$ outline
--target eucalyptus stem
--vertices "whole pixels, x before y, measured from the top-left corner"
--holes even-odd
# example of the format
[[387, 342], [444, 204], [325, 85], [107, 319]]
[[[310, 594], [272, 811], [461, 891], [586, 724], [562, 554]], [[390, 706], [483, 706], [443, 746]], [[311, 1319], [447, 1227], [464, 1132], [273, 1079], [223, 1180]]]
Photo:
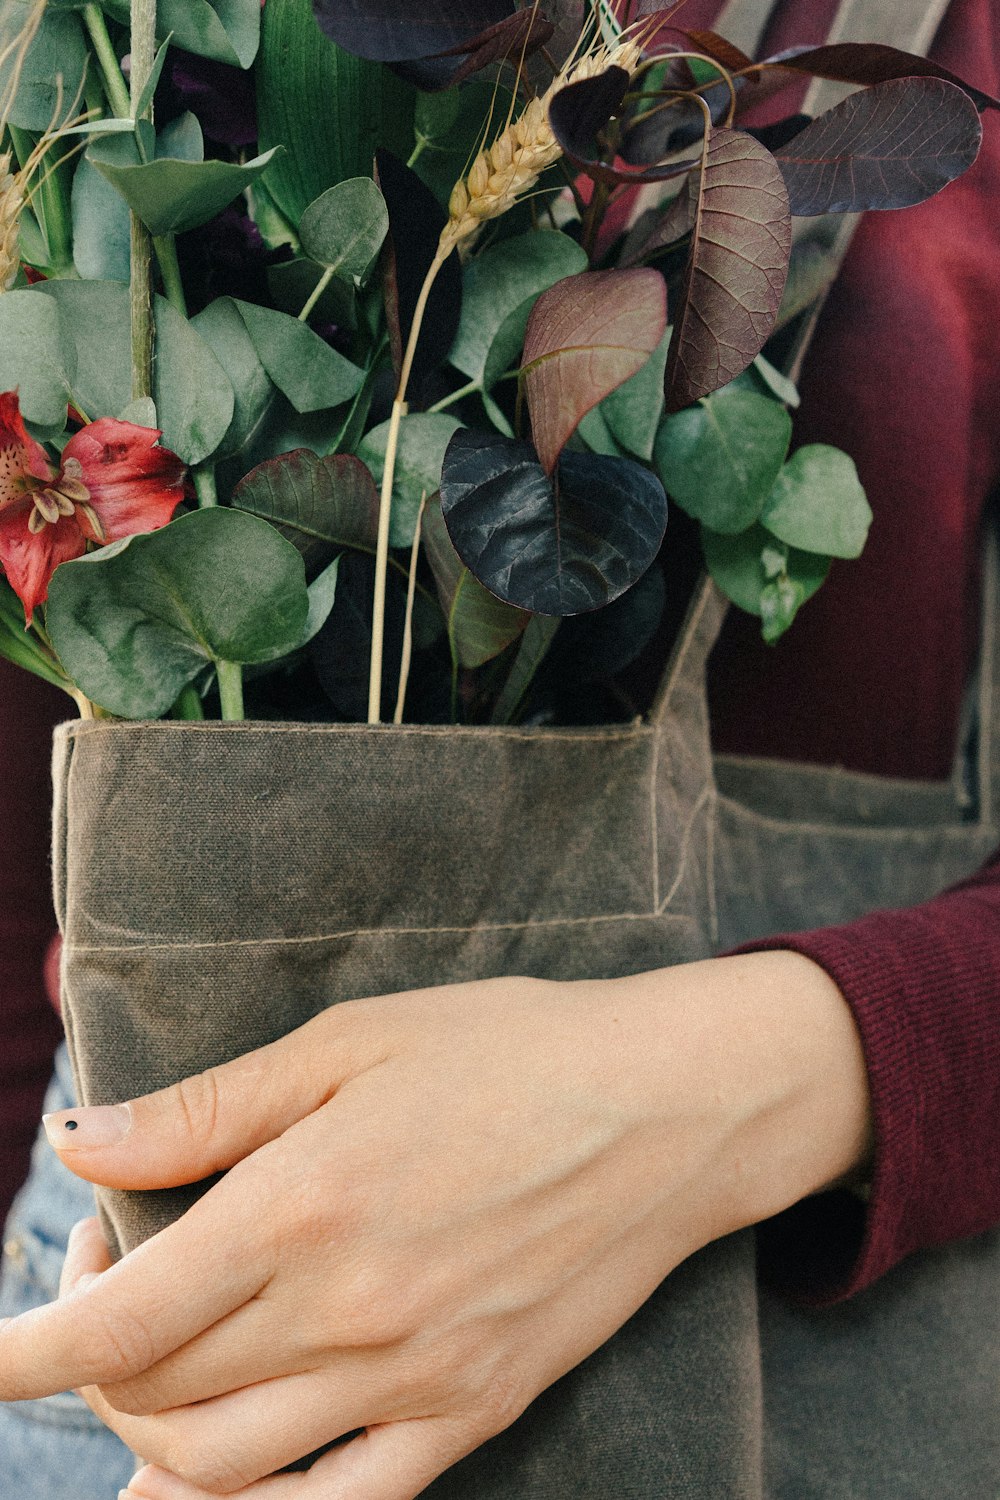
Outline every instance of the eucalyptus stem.
[[220, 699], [221, 718], [225, 721], [241, 721], [245, 718], [244, 709], [242, 669], [239, 663], [219, 659], [216, 663], [216, 670]]
[[[130, 284], [132, 400], [152, 396], [154, 335], [152, 291], [152, 237], [139, 216], [133, 211], [130, 216]], [[156, 0], [131, 0], [130, 54], [131, 58], [131, 89], [130, 112], [132, 116], [150, 75], [155, 57]]]
[[187, 305], [177, 256], [175, 236], [171, 233], [153, 238], [153, 245], [162, 278], [164, 296], [182, 316], [187, 316]]
[[473, 379], [463, 386], [445, 396], [427, 409], [429, 414], [443, 412], [465, 397], [475, 393], [481, 389], [479, 380]]
[[192, 476], [199, 507], [208, 508], [218, 505], [218, 500], [214, 469], [212, 464], [195, 467], [192, 471]]
[[334, 269], [331, 265], [325, 269], [323, 274], [313, 289], [298, 316], [299, 321], [306, 322], [324, 292], [330, 283], [335, 273]]
[[99, 64], [109, 102], [116, 116], [120, 118], [131, 118], [131, 104], [128, 91], [115, 50], [111, 42], [103, 12], [97, 3], [88, 3], [83, 8], [82, 17]]
[[377, 542], [369, 689], [368, 722], [375, 725], [381, 721], [381, 695], [385, 616], [385, 606], [392, 496], [401, 421], [407, 410], [406, 395], [422, 324], [431, 290], [452, 249], [450, 245], [445, 249], [439, 248], [425, 277], [416, 305], [401, 368], [399, 383], [390, 418], [381, 491]]

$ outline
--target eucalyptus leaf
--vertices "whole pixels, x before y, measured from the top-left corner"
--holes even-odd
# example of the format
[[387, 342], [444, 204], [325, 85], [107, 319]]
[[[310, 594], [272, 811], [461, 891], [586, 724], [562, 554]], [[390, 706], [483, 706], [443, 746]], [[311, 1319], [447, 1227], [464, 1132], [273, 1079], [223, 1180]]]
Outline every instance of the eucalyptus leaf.
[[[497, 338], [503, 333], [504, 355], [491, 363], [500, 365], [499, 374], [518, 361], [531, 308], [539, 295], [561, 279], [586, 269], [587, 255], [573, 239], [555, 230], [530, 233], [491, 247], [469, 261], [464, 270], [462, 312], [458, 331], [449, 355], [450, 362], [463, 373], [486, 388], [486, 373]], [[513, 313], [520, 315], [519, 325], [508, 321]]]
[[302, 248], [309, 257], [342, 278], [360, 283], [365, 277], [381, 248], [389, 228], [388, 211], [382, 194], [370, 177], [351, 178], [330, 188], [304, 211], [299, 228]]
[[[440, 487], [443, 461], [449, 443], [462, 424], [449, 413], [415, 413], [402, 418], [395, 467], [391, 517], [390, 544], [395, 547], [411, 546], [422, 496], [433, 497]], [[358, 449], [358, 455], [367, 465], [379, 486], [382, 480], [389, 428], [389, 422], [384, 422], [366, 434]]]
[[[209, 346], [187, 320], [163, 298], [155, 298], [156, 345], [153, 394], [163, 434], [162, 443], [190, 465], [197, 464], [214, 453], [231, 423], [234, 407], [233, 387]], [[75, 348], [76, 370], [73, 382], [74, 398], [89, 418], [119, 413], [131, 399], [129, 288], [114, 282], [54, 280], [41, 283], [33, 294], [53, 299], [60, 310], [64, 335]]]
[[[324, 273], [323, 268], [311, 259], [299, 256], [278, 262], [267, 267], [268, 288], [277, 309], [297, 317], [312, 295]], [[331, 325], [352, 332], [357, 328], [356, 292], [354, 286], [335, 278], [328, 282], [309, 316], [312, 322]]]
[[234, 392], [234, 410], [231, 424], [215, 452], [218, 458], [243, 452], [262, 422], [274, 398], [276, 389], [259, 358], [239, 311], [231, 298], [217, 298], [191, 320], [191, 324], [211, 349], [227, 375]]
[[762, 526], [756, 525], [736, 536], [724, 535], [702, 527], [702, 546], [708, 570], [724, 594], [741, 609], [763, 618], [765, 639], [773, 640], [788, 627], [797, 611], [821, 586], [829, 571], [831, 558], [785, 546]]
[[668, 327], [658, 346], [638, 372], [606, 397], [599, 409], [614, 440], [626, 451], [647, 462], [651, 463], [664, 405], [664, 375], [671, 331]]
[[242, 164], [157, 155], [157, 160], [143, 162], [134, 137], [117, 136], [94, 142], [88, 150], [88, 160], [111, 184], [154, 235], [185, 232], [211, 220], [268, 169], [277, 148]]
[[[32, 132], [42, 132], [51, 126], [59, 111], [68, 115], [70, 102], [75, 98], [86, 73], [88, 54], [79, 17], [71, 12], [60, 12], [47, 7], [34, 38], [27, 50], [17, 80], [17, 89], [7, 116], [7, 123]], [[0, 65], [0, 99], [5, 98], [14, 80], [18, 54], [17, 39], [24, 34], [36, 7], [35, 0], [5, 0], [0, 7], [0, 55], [5, 59]]]
[[325, 624], [331, 613], [335, 603], [338, 577], [341, 558], [337, 557], [308, 585], [308, 614], [304, 634], [300, 645], [308, 644]]
[[668, 492], [686, 512], [718, 532], [737, 534], [757, 521], [781, 471], [791, 439], [791, 419], [781, 403], [741, 386], [728, 386], [667, 417], [660, 428], [655, 447], [655, 468]]
[[310, 604], [301, 556], [269, 524], [239, 511], [216, 507], [187, 514], [160, 530], [126, 539], [59, 566], [51, 580], [46, 625], [61, 661], [84, 694], [113, 714], [132, 719], [157, 718], [171, 707], [182, 689], [210, 663], [225, 661], [246, 664], [274, 661], [302, 646], [308, 626]]
[[858, 557], [863, 550], [872, 518], [872, 513], [852, 459], [841, 450], [822, 444], [811, 444], [798, 449], [783, 468], [764, 507], [761, 520], [770, 532], [790, 546], [809, 552], [850, 559]]
[[468, 567], [491, 592], [517, 607], [541, 614], [568, 615], [602, 607], [630, 588], [653, 562], [662, 540], [667, 516], [666, 495], [654, 475], [634, 461], [573, 452], [563, 453], [555, 478], [547, 476], [532, 445], [465, 429], [456, 434], [447, 450], [441, 484], [442, 509], [453, 545]]
[[[179, 49], [248, 69], [256, 58], [260, 38], [261, 8], [260, 0], [172, 0], [157, 0], [157, 30], [161, 37], [173, 32], [173, 43]], [[129, 26], [129, 0], [102, 0], [102, 7], [124, 25]]]
[[18, 390], [22, 414], [28, 421], [47, 427], [65, 425], [67, 403], [71, 398], [76, 375], [76, 355], [72, 338], [65, 335], [58, 306], [39, 290], [11, 290], [0, 296], [0, 390]]
[[154, 401], [149, 397], [140, 397], [129, 402], [118, 415], [118, 420], [153, 429], [157, 428], [157, 414]]
[[243, 301], [235, 301], [257, 355], [274, 384], [285, 394], [297, 411], [307, 413], [334, 407], [352, 399], [363, 384], [365, 372], [329, 346], [304, 323], [286, 314]]
[[78, 163], [73, 179], [71, 194], [74, 266], [81, 277], [90, 280], [111, 280], [128, 282], [130, 272], [130, 216], [128, 206], [115, 187], [83, 156]]

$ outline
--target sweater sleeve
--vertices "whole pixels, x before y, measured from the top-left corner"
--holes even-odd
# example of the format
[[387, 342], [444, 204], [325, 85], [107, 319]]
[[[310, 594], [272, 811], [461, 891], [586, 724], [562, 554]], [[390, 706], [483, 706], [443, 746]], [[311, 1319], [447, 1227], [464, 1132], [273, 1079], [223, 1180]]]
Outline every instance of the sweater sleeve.
[[919, 1249], [976, 1234], [1000, 1223], [1000, 880], [1000, 850], [981, 871], [927, 903], [905, 910], [876, 912], [849, 924], [758, 941], [740, 950], [791, 949], [816, 961], [837, 983], [856, 1017], [868, 1068], [874, 1114], [875, 1158], [868, 1201], [842, 1190], [810, 1197], [759, 1228], [761, 1271], [770, 1284], [804, 1302], [819, 1305], [841, 1300], [867, 1287], [907, 1255]]
[[51, 1072], [53, 1053], [62, 1031], [57, 1017], [46, 996], [42, 965], [55, 928], [50, 889], [49, 833], [51, 730], [68, 703], [62, 694], [0, 658], [0, 690], [4, 709], [0, 732], [0, 786], [3, 790], [0, 823], [0, 1168], [0, 1223], [27, 1170], [29, 1151], [38, 1125], [42, 1096]]

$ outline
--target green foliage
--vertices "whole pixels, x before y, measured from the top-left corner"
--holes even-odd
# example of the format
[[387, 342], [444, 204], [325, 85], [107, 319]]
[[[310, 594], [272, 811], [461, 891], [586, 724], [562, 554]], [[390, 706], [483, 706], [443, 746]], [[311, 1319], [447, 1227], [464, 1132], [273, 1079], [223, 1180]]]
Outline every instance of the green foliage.
[[[153, 393], [165, 444], [189, 464], [198, 464], [215, 452], [230, 426], [234, 409], [234, 391], [215, 354], [193, 326], [164, 299], [155, 298], [156, 338]], [[61, 314], [63, 333], [74, 351], [76, 368], [72, 384], [73, 400], [89, 418], [119, 413], [131, 398], [130, 330], [128, 288], [113, 282], [51, 281], [24, 295], [53, 299]]]
[[785, 461], [791, 437], [791, 421], [784, 407], [774, 400], [735, 384], [723, 389], [666, 418], [659, 430], [655, 448], [655, 467], [667, 491], [685, 511], [715, 531], [737, 534], [758, 520]]
[[[260, 40], [261, 12], [260, 0], [181, 0], [158, 0], [157, 9], [158, 33], [163, 36], [172, 31], [174, 44], [182, 50], [248, 69], [255, 60]], [[125, 26], [129, 21], [129, 0], [102, 0], [102, 8]]]
[[772, 643], [788, 628], [798, 610], [821, 586], [829, 570], [831, 558], [786, 546], [759, 524], [735, 536], [721, 534], [702, 527], [702, 543], [708, 570], [725, 595], [740, 608], [761, 618], [763, 638]]
[[260, 150], [284, 144], [287, 154], [276, 163], [268, 179], [269, 192], [286, 218], [296, 227], [306, 207], [330, 187], [351, 178], [370, 175], [376, 147], [384, 146], [405, 160], [412, 149], [414, 91], [381, 66], [346, 54], [326, 39], [317, 27], [310, 0], [269, 0], [263, 12], [261, 54], [256, 71]]
[[389, 218], [384, 198], [370, 177], [360, 177], [346, 180], [330, 188], [308, 207], [302, 215], [299, 232], [303, 250], [312, 259], [345, 280], [361, 283], [366, 277], [382, 246], [389, 228]]
[[54, 300], [32, 290], [13, 290], [0, 296], [0, 391], [18, 390], [22, 415], [31, 423], [44, 427], [61, 427], [65, 424], [66, 408], [76, 382], [76, 352], [73, 338], [64, 331], [64, 321]]
[[[211, 507], [182, 517], [161, 530], [115, 543], [58, 568], [52, 580], [45, 621], [56, 650], [71, 677], [89, 698], [117, 716], [138, 719], [158, 717], [168, 711], [182, 689], [210, 665], [264, 663], [276, 660], [303, 645], [312, 624], [303, 563], [299, 553], [266, 522], [237, 511]], [[329, 591], [319, 590], [316, 614], [326, 606]]]
[[250, 303], [234, 301], [259, 359], [270, 378], [298, 412], [307, 413], [334, 407], [352, 399], [362, 386], [366, 373], [328, 345], [304, 323], [286, 314]]
[[441, 514], [440, 500], [436, 499], [427, 506], [423, 521], [424, 544], [447, 625], [448, 639], [453, 661], [466, 668], [476, 668], [500, 654], [523, 632], [532, 616], [502, 601], [483, 587], [465, 565], [452, 544]]
[[[60, 107], [64, 115], [80, 88], [86, 71], [88, 55], [80, 20], [74, 13], [56, 11], [49, 5], [22, 64], [16, 96], [9, 111], [9, 123], [24, 130], [41, 132], [52, 124]], [[34, 8], [33, 0], [5, 0], [0, 7], [0, 54], [4, 53], [23, 31]], [[4, 98], [12, 80], [16, 61], [16, 50], [0, 67], [0, 99]]]
[[814, 443], [798, 449], [783, 470], [764, 506], [762, 521], [769, 531], [792, 547], [846, 559], [858, 557], [864, 547], [872, 515], [853, 460], [839, 449]]
[[[451, 439], [462, 424], [448, 413], [415, 413], [402, 418], [394, 478], [390, 540], [392, 547], [406, 547], [412, 543], [421, 498], [434, 496], [440, 487], [443, 459]], [[358, 449], [358, 455], [366, 464], [380, 485], [383, 477], [389, 422], [384, 422], [367, 433]]]

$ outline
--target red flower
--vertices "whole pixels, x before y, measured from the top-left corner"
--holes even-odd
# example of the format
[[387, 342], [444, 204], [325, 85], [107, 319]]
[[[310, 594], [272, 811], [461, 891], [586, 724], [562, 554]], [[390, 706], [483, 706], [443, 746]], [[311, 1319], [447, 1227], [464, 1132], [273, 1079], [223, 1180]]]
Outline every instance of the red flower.
[[58, 564], [83, 555], [89, 543], [102, 544], [163, 527], [170, 519], [183, 493], [184, 465], [174, 453], [157, 445], [159, 431], [108, 418], [98, 419], [73, 435], [65, 446], [58, 470], [25, 428], [16, 392], [0, 393], [0, 565], [24, 606], [29, 625], [36, 606], [46, 600], [50, 578]]

